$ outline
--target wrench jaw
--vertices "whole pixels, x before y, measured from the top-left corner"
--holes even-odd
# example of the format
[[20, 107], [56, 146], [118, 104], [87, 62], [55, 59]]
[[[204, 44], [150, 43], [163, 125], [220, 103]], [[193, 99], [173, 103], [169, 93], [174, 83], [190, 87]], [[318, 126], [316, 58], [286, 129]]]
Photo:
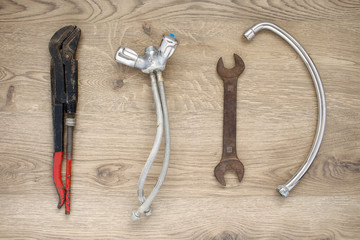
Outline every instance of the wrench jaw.
[[233, 159], [235, 160], [223, 160], [216, 166], [214, 170], [214, 174], [218, 182], [224, 186], [226, 186], [226, 184], [224, 176], [226, 171], [230, 171], [230, 170], [234, 171], [238, 178], [239, 182], [241, 182], [244, 175], [244, 167], [242, 163], [237, 159]]
[[220, 77], [221, 76], [223, 78], [238, 78], [240, 74], [244, 71], [245, 67], [245, 65], [241, 57], [236, 54], [233, 54], [235, 62], [235, 66], [232, 68], [231, 69], [225, 68], [222, 58], [222, 57], [218, 60], [217, 67], [217, 71]]
[[55, 33], [50, 40], [49, 45], [49, 49], [51, 54], [53, 50], [54, 49], [55, 49], [59, 50], [62, 45], [62, 44], [66, 38], [68, 38], [71, 33], [75, 30], [76, 26], [72, 25], [68, 26], [66, 26], [62, 28]]

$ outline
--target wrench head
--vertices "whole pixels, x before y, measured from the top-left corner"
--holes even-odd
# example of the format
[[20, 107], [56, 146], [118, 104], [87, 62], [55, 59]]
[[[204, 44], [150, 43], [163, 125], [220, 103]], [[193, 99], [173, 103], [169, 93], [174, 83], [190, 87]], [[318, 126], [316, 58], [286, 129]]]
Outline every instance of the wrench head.
[[224, 160], [222, 161], [216, 166], [214, 170], [214, 174], [218, 182], [224, 186], [226, 186], [224, 175], [226, 171], [230, 171], [231, 170], [235, 172], [238, 178], [238, 179], [240, 183], [242, 179], [244, 174], [244, 167], [242, 163], [237, 159], [236, 160], [230, 159], [232, 160]]
[[57, 50], [59, 51], [63, 43], [73, 32], [76, 28], [76, 26], [72, 25], [68, 25], [70, 26], [66, 26], [60, 29], [54, 34], [50, 40], [49, 45], [49, 49], [51, 54], [55, 48]]
[[241, 57], [236, 54], [234, 54], [235, 65], [233, 68], [229, 69], [225, 68], [223, 62], [222, 57], [218, 60], [217, 67], [217, 71], [219, 75], [222, 79], [227, 78], [238, 78], [245, 68], [245, 65]]

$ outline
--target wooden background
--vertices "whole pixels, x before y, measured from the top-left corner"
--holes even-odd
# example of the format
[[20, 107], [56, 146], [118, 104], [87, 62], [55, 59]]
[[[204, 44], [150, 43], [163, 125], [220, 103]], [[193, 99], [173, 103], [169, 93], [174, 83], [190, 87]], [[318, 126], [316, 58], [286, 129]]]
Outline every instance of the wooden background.
[[[285, 1], [183, 1], [179, 0], [167, 1], [106, 1], [84, 0], [80, 1], [1, 0], [0, 6], [0, 237], [8, 239], [92, 239], [286, 239], [360, 239], [360, 130], [359, 126], [360, 92], [360, 2], [356, 0], [327, 1], [307, 0]], [[48, 42], [56, 30], [73, 23], [82, 29], [82, 34], [77, 53], [79, 64], [79, 96], [77, 122], [74, 139], [74, 151], [72, 187], [72, 211], [70, 216], [64, 216], [64, 209], [57, 210], [57, 195], [51, 178], [51, 169], [53, 149]], [[114, 62], [114, 54], [120, 45], [129, 47], [141, 53], [146, 46], [160, 44], [162, 34], [174, 33], [180, 44], [168, 63], [164, 76], [170, 116], [172, 143], [171, 163], [165, 183], [153, 204], [153, 215], [132, 223], [130, 216], [131, 210], [138, 207], [136, 190], [138, 178], [153, 143], [156, 119], [149, 78], [138, 70]], [[276, 192], [276, 186], [287, 181], [303, 162], [312, 144], [317, 120], [317, 104], [315, 92], [309, 73], [299, 57], [283, 40], [269, 32], [263, 32], [249, 42], [241, 38], [242, 32], [259, 21], [272, 21], [292, 34], [310, 54], [322, 77], [327, 99], [327, 123], [324, 139], [318, 156], [309, 171], [285, 200]], [[240, 184], [232, 173], [226, 175], [228, 186], [224, 188], [214, 178], [213, 169], [221, 158], [223, 95], [223, 85], [216, 73], [216, 61], [222, 56], [227, 67], [233, 66], [233, 53], [239, 54], [247, 66], [238, 83], [237, 122], [237, 152], [247, 171]], [[146, 184], [146, 194], [152, 189], [161, 167], [163, 146]]]

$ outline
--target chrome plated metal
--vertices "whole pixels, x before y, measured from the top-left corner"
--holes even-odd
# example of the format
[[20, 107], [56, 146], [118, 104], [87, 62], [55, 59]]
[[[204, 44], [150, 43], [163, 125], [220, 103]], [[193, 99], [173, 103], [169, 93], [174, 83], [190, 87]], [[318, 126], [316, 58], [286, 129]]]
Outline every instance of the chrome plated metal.
[[274, 24], [266, 22], [262, 22], [255, 25], [249, 29], [244, 33], [244, 37], [248, 40], [251, 40], [256, 34], [262, 30], [268, 30], [276, 34], [286, 41], [300, 56], [303, 61], [308, 69], [313, 80], [316, 92], [318, 104], [318, 120], [316, 132], [312, 146], [310, 151], [306, 159], [302, 165], [294, 175], [284, 184], [278, 186], [277, 189], [283, 197], [287, 197], [291, 189], [295, 187], [296, 185], [308, 170], [315, 158], [319, 150], [323, 137], [325, 129], [326, 119], [326, 106], [325, 95], [322, 82], [320, 76], [316, 67], [312, 60], [308, 54], [302, 46], [287, 32], [285, 30]]
[[145, 53], [143, 56], [139, 56], [134, 50], [128, 48], [120, 47], [117, 52], [115, 56], [116, 61], [128, 66], [138, 68], [143, 72], [149, 74], [153, 72], [160, 71], [164, 70], [168, 59], [171, 57], [175, 50], [178, 43], [174, 37], [168, 36], [163, 36], [162, 42], [157, 50], [154, 46], [150, 46], [145, 49]]
[[[138, 220], [141, 216], [143, 214], [150, 216], [152, 212], [150, 207], [152, 202], [158, 193], [166, 177], [170, 159], [170, 130], [167, 106], [163, 82], [162, 72], [166, 66], [167, 60], [171, 57], [175, 50], [178, 43], [173, 36], [164, 36], [158, 49], [153, 46], [146, 47], [144, 56], [139, 56], [136, 52], [128, 48], [120, 47], [115, 56], [116, 61], [131, 67], [139, 68], [141, 71], [150, 75], [152, 90], [156, 107], [157, 119], [157, 131], [153, 147], [140, 176], [138, 184], [138, 198], [141, 204], [139, 208], [131, 212], [131, 217], [134, 221]], [[147, 176], [158, 152], [161, 142], [163, 132], [165, 132], [165, 147], [163, 165], [156, 184], [147, 198], [144, 195], [144, 187]]]

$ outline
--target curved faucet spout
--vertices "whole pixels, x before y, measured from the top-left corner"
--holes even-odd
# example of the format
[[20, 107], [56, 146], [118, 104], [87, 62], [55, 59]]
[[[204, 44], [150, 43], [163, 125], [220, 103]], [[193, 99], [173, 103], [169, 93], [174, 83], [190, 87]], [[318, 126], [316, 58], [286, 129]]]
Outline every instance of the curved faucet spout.
[[256, 34], [262, 30], [268, 30], [276, 34], [286, 41], [299, 55], [304, 62], [313, 80], [316, 92], [318, 104], [318, 120], [316, 132], [312, 146], [310, 151], [306, 159], [296, 173], [284, 184], [277, 187], [278, 192], [284, 197], [287, 197], [291, 189], [295, 187], [295, 186], [305, 174], [308, 170], [313, 162], [318, 152], [324, 135], [326, 120], [326, 106], [325, 95], [322, 82], [319, 74], [315, 65], [310, 57], [303, 47], [287, 32], [285, 30], [274, 24], [266, 22], [262, 22], [255, 25], [246, 31], [243, 36], [248, 40], [251, 40]]

